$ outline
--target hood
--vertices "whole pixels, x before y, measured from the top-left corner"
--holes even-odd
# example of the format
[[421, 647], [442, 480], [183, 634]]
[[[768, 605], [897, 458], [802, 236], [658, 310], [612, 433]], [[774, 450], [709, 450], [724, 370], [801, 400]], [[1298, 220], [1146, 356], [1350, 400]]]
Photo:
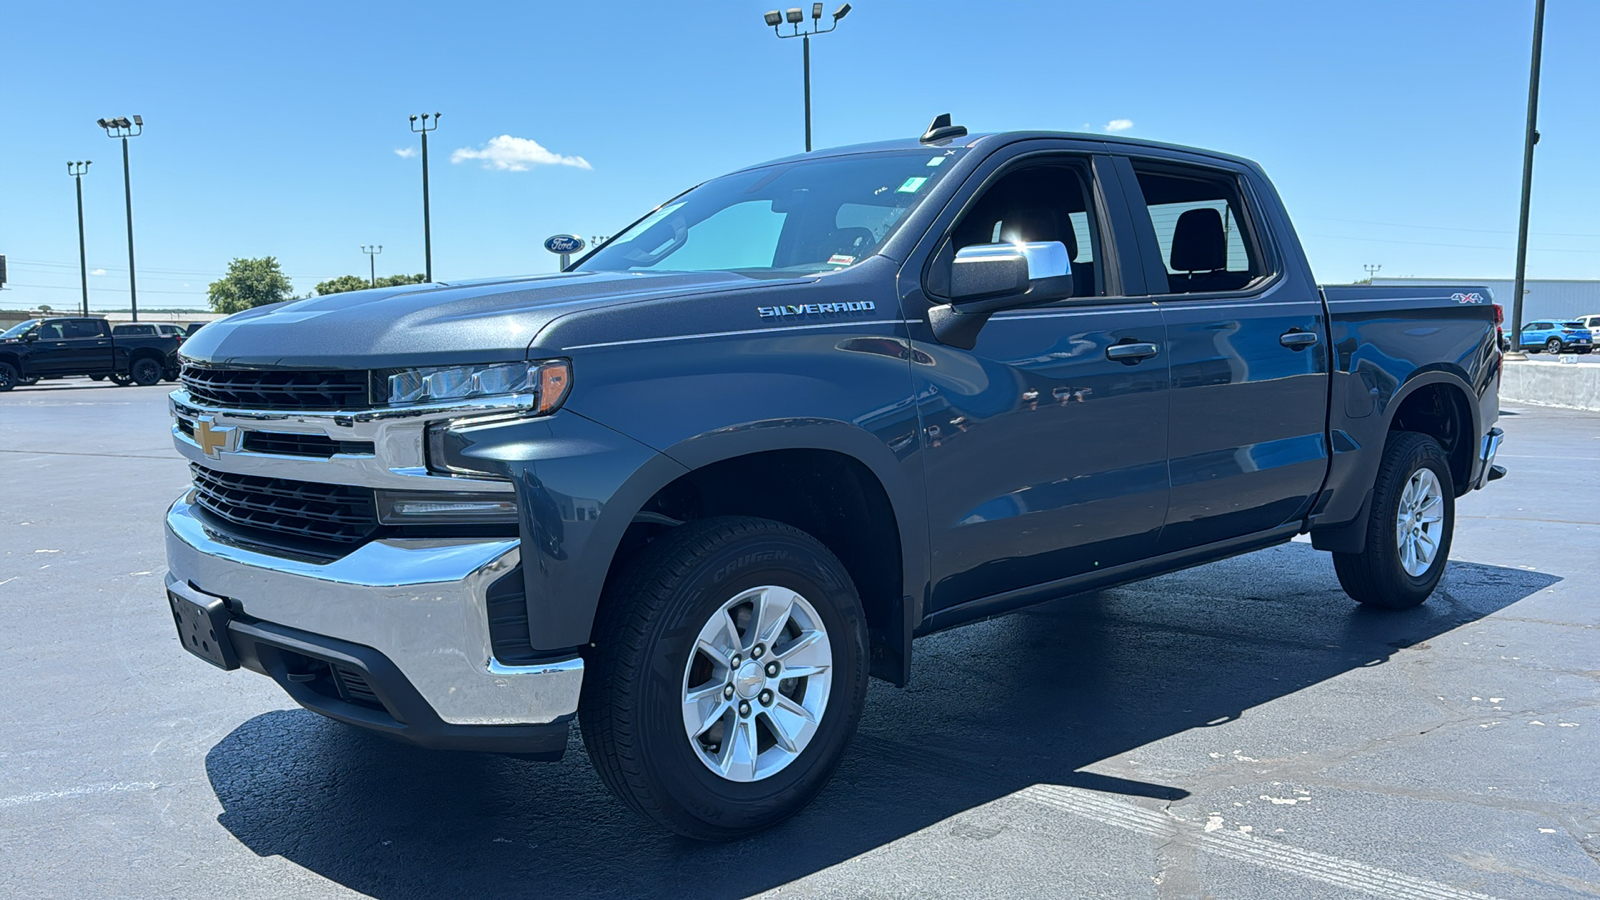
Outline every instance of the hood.
[[365, 290], [304, 299], [248, 310], [210, 324], [182, 343], [182, 357], [204, 363], [250, 366], [354, 369], [520, 360], [539, 331], [558, 317], [580, 310], [678, 296], [744, 289], [774, 283], [725, 272], [689, 273], [639, 273], [579, 272], [530, 277]]

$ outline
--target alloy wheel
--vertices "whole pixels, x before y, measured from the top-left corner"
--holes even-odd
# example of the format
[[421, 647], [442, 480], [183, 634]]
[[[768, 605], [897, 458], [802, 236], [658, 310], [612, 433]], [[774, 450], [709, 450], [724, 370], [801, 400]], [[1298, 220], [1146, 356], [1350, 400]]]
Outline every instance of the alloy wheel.
[[1415, 470], [1402, 492], [1398, 506], [1396, 529], [1396, 536], [1402, 568], [1412, 577], [1421, 577], [1432, 565], [1438, 553], [1443, 529], [1444, 507], [1443, 493], [1439, 480], [1432, 470], [1426, 467]]
[[797, 759], [814, 737], [826, 709], [832, 681], [832, 649], [825, 626], [815, 608], [801, 595], [782, 586], [766, 585], [744, 590], [724, 603], [701, 629], [686, 665], [682, 685], [682, 712], [685, 734], [697, 758], [717, 775], [734, 782], [756, 782], [775, 774]]

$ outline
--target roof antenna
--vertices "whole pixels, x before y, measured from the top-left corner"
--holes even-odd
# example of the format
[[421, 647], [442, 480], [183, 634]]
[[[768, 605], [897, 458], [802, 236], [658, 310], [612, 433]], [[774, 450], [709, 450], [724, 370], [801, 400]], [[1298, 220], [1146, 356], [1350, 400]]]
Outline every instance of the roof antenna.
[[920, 143], [934, 143], [964, 136], [968, 134], [966, 126], [953, 125], [951, 114], [943, 113], [935, 117], [925, 133], [920, 139]]

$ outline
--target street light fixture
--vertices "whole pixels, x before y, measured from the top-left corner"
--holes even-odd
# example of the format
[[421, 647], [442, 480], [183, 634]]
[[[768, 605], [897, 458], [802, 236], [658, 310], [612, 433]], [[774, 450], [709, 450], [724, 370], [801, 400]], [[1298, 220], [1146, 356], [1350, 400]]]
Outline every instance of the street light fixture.
[[376, 288], [375, 271], [375, 256], [382, 253], [382, 245], [363, 245], [361, 249], [365, 254], [369, 255], [370, 286]]
[[134, 252], [133, 220], [131, 208], [131, 186], [128, 139], [142, 135], [143, 125], [142, 116], [134, 115], [131, 122], [125, 117], [97, 120], [97, 124], [105, 130], [108, 137], [121, 140], [124, 166], [125, 204], [127, 221], [130, 291], [131, 321], [138, 322]]
[[[851, 9], [850, 3], [844, 3], [833, 13], [830, 25], [824, 29], [821, 25], [823, 14], [823, 3], [814, 3], [811, 10], [811, 26], [805, 29], [801, 27], [805, 19], [804, 12], [800, 7], [788, 8], [784, 13], [776, 10], [765, 12], [764, 19], [766, 25], [773, 28], [776, 35], [784, 39], [800, 37], [803, 41], [805, 148], [808, 153], [812, 148], [811, 103], [809, 47], [810, 36], [832, 32]], [[783, 33], [781, 26], [786, 22], [793, 27], [790, 33]]]
[[71, 161], [67, 163], [70, 177], [75, 178], [76, 188], [79, 240], [80, 244], [80, 269], [82, 285], [82, 299], [81, 314], [86, 317], [89, 315], [89, 304], [87, 282], [86, 255], [82, 188], [81, 179], [93, 161], [85, 161]]
[[431, 113], [432, 125], [429, 114], [413, 115], [409, 117], [412, 132], [421, 134], [421, 144], [425, 253], [425, 276], [428, 283], [433, 281], [431, 262], [431, 227], [429, 201], [428, 158], [428, 133], [437, 129], [441, 112]]

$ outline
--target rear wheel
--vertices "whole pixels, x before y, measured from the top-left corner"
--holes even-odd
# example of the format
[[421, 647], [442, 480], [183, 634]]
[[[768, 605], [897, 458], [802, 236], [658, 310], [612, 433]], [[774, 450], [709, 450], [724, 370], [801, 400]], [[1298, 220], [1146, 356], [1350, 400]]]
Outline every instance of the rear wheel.
[[89, 377], [91, 381], [99, 382], [104, 380], [106, 376], [102, 374], [98, 374], [94, 375], [90, 375]]
[[162, 364], [156, 360], [148, 357], [144, 357], [133, 362], [130, 368], [129, 375], [132, 381], [142, 386], [148, 386], [158, 384], [164, 372]]
[[0, 392], [8, 391], [14, 388], [19, 383], [20, 375], [15, 366], [7, 362], [0, 362]]
[[1546, 351], [1552, 354], [1559, 354], [1562, 349], [1561, 341], [1557, 338], [1550, 338], [1545, 345]]
[[578, 716], [589, 755], [607, 786], [637, 812], [680, 834], [703, 840], [731, 839], [775, 824], [802, 810], [830, 779], [859, 720], [867, 683], [867, 635], [856, 591], [844, 567], [818, 540], [789, 526], [763, 519], [727, 517], [698, 521], [677, 527], [642, 551], [608, 587]]
[[1430, 597], [1445, 569], [1453, 533], [1455, 494], [1448, 459], [1434, 438], [1414, 432], [1394, 432], [1387, 443], [1374, 488], [1365, 549], [1357, 554], [1333, 553], [1337, 578], [1348, 595], [1361, 604], [1393, 609], [1412, 608]]

